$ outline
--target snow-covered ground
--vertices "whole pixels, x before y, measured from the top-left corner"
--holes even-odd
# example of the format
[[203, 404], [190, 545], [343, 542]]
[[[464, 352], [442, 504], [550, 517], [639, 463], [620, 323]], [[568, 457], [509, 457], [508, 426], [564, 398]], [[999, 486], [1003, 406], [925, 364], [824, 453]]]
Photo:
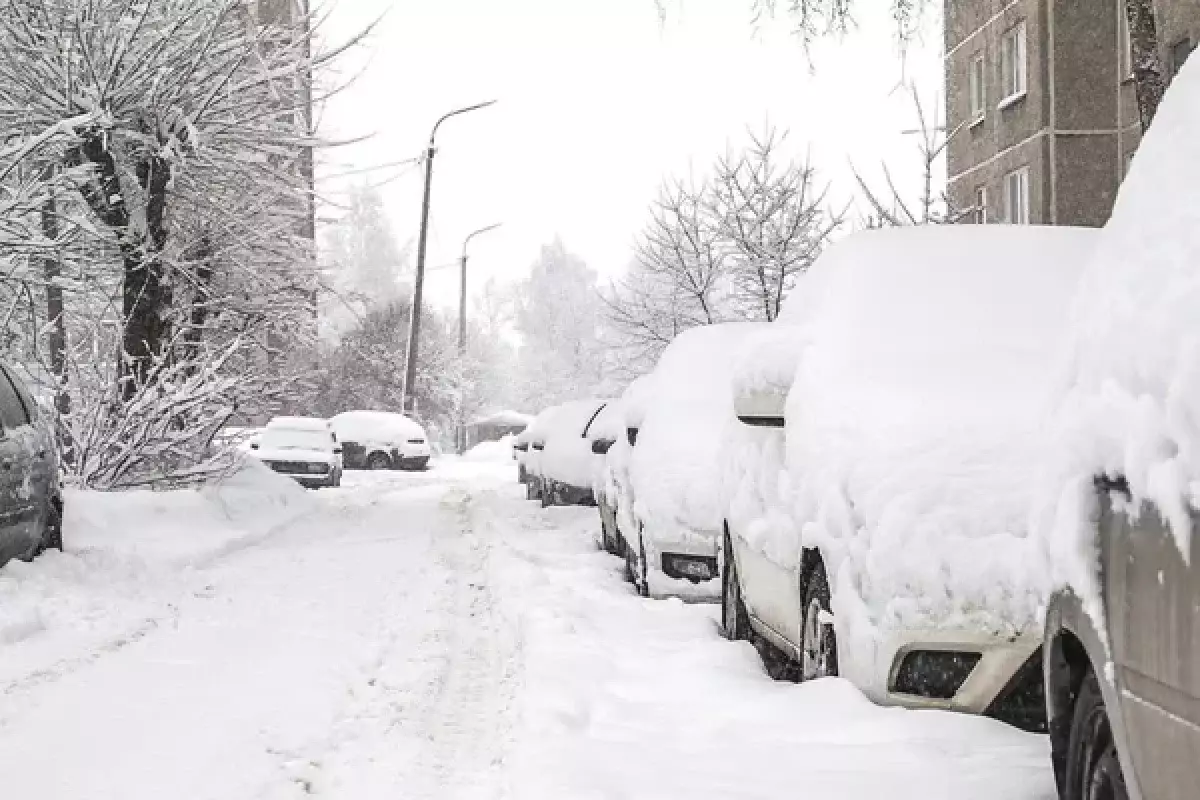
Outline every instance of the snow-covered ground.
[[240, 492], [130, 496], [122, 518], [110, 497], [75, 495], [67, 526], [67, 552], [0, 569], [0, 772], [6, 797], [46, 800], [281, 800], [285, 798], [512, 800], [663, 798], [889, 797], [1030, 800], [1054, 797], [1046, 740], [982, 718], [874, 707], [847, 683], [833, 679], [800, 686], [770, 682], [749, 646], [719, 639], [715, 608], [637, 598], [621, 580], [621, 564], [596, 550], [596, 510], [541, 507], [523, 500], [513, 464], [441, 459], [426, 473], [349, 473], [344, 488], [300, 495], [264, 480], [269, 507]]

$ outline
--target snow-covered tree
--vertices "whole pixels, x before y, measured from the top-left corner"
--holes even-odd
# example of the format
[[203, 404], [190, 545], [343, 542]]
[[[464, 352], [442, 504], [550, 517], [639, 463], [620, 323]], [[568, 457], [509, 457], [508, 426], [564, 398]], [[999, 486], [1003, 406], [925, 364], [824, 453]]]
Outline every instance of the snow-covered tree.
[[323, 256], [326, 289], [331, 296], [328, 306], [347, 305], [359, 313], [373, 307], [382, 307], [399, 298], [404, 292], [402, 280], [409, 272], [409, 251], [398, 243], [379, 192], [367, 184], [353, 188], [349, 191], [343, 215], [330, 225], [324, 237], [325, 252]]
[[523, 389], [522, 406], [535, 409], [605, 391], [605, 357], [600, 340], [601, 312], [596, 273], [578, 256], [568, 251], [560, 239], [542, 248], [529, 277], [518, 289], [516, 304], [515, 327], [521, 338], [520, 353], [520, 384]]

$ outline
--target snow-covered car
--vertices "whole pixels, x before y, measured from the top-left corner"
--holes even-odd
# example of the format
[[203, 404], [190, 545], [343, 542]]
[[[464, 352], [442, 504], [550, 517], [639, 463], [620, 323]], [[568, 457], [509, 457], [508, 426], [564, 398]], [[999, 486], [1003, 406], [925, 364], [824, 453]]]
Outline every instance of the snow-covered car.
[[1175, 79], [1138, 150], [1075, 300], [1055, 429], [1056, 455], [1036, 517], [1041, 537], [1050, 553], [1055, 592], [1048, 603], [1043, 650], [1052, 762], [1061, 799], [1183, 800], [1200, 796], [1200, 500], [1200, 264], [1200, 61], [1191, 59]]
[[589, 426], [605, 406], [604, 401], [588, 399], [568, 402], [556, 407], [544, 422], [540, 435], [544, 447], [539, 456], [537, 476], [540, 483], [539, 496], [544, 506], [557, 505], [593, 505], [595, 501], [592, 490], [594, 455], [588, 433]]
[[42, 419], [33, 397], [18, 376], [4, 364], [0, 362], [0, 565], [14, 558], [29, 560], [46, 549], [62, 549], [62, 519], [63, 503], [60, 476], [53, 435]]
[[601, 545], [605, 552], [624, 557], [616, 515], [618, 493], [613, 477], [613, 468], [617, 461], [619, 450], [613, 450], [626, 435], [625, 427], [624, 400], [623, 396], [607, 403], [595, 417], [588, 429], [587, 436], [592, 454], [592, 490], [594, 499], [598, 508], [601, 526]]
[[858, 233], [831, 246], [799, 281], [779, 319], [746, 345], [734, 384], [734, 412], [723, 446], [728, 508], [723, 556], [722, 621], [727, 637], [756, 639], [780, 657], [767, 664], [802, 679], [841, 674], [880, 703], [988, 713], [1031, 729], [1044, 725], [1040, 687], [1041, 610], [1049, 594], [1042, 551], [1030, 533], [1029, 514], [1040, 463], [1058, 349], [1066, 339], [1066, 310], [1099, 234], [1093, 230], [1020, 226], [934, 226]]
[[344, 449], [344, 462], [347, 469], [387, 470], [392, 469], [421, 470], [427, 466], [431, 457], [431, 450], [425, 430], [419, 423], [402, 414], [378, 411], [357, 410], [340, 413], [331, 418], [330, 423]]
[[630, 578], [641, 595], [674, 596], [699, 600], [717, 599], [720, 592], [718, 561], [723, 526], [721, 432], [733, 417], [732, 378], [737, 359], [746, 340], [764, 327], [762, 323], [730, 323], [697, 327], [678, 336], [668, 346], [626, 410], [628, 457], [618, 482], [626, 487], [618, 516]]
[[545, 446], [545, 438], [549, 422], [561, 406], [551, 406], [539, 412], [523, 434], [526, 447], [523, 457], [519, 462], [519, 472], [522, 466], [527, 499], [540, 500], [542, 496], [541, 464]]
[[272, 418], [263, 430], [260, 439], [251, 445], [251, 455], [274, 471], [292, 478], [302, 485], [311, 488], [340, 486], [343, 471], [342, 448], [328, 420], [307, 417], [286, 416]]

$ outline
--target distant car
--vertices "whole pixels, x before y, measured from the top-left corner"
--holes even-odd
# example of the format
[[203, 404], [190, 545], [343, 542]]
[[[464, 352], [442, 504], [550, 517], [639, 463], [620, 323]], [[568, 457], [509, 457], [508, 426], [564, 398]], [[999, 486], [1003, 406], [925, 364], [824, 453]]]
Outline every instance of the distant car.
[[620, 540], [616, 518], [617, 497], [609, 457], [609, 453], [619, 440], [625, 436], [624, 407], [620, 397], [607, 403], [588, 427], [587, 435], [592, 453], [592, 491], [599, 513], [601, 528], [601, 548], [610, 554], [624, 556], [619, 544]]
[[527, 449], [519, 460], [519, 470], [523, 466], [524, 481], [526, 488], [526, 498], [532, 500], [541, 500], [544, 491], [541, 469], [542, 459], [545, 447], [545, 441], [549, 422], [561, 406], [552, 406], [540, 412], [522, 435], [525, 439]]
[[258, 441], [251, 444], [251, 455], [276, 472], [292, 478], [302, 485], [311, 488], [340, 487], [343, 470], [342, 448], [329, 422], [323, 419], [304, 417], [276, 417], [269, 421]]
[[59, 471], [53, 435], [40, 416], [32, 395], [10, 368], [0, 363], [0, 565], [14, 558], [28, 560], [48, 549], [62, 550], [62, 521], [63, 503]]
[[665, 350], [627, 410], [629, 453], [625, 475], [620, 478], [633, 505], [618, 514], [630, 578], [641, 595], [674, 596], [697, 601], [716, 600], [720, 595], [719, 557], [724, 522], [722, 445], [723, 433], [733, 416], [732, 376], [737, 357], [748, 338], [766, 327], [765, 323], [743, 322], [701, 326], [678, 335]]
[[606, 405], [601, 400], [581, 400], [561, 404], [546, 419], [540, 434], [543, 446], [538, 462], [539, 497], [543, 506], [560, 505], [595, 505], [592, 487], [594, 457], [587, 431], [592, 422]]
[[421, 470], [428, 465], [432, 453], [426, 432], [420, 424], [403, 414], [375, 411], [348, 411], [332, 417], [330, 422], [344, 449], [344, 462], [348, 469], [386, 470], [390, 469]]

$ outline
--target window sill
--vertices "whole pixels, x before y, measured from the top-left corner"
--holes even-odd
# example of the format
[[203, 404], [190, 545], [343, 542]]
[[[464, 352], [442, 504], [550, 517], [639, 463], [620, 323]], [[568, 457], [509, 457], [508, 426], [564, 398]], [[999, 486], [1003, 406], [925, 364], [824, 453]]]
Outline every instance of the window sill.
[[980, 126], [985, 121], [986, 117], [985, 113], [982, 112], [968, 122], [968, 128], [974, 129]]
[[1027, 95], [1027, 90], [1023, 90], [1010, 96], [999, 102], [996, 109], [1002, 111], [1015, 105], [1024, 100]]

